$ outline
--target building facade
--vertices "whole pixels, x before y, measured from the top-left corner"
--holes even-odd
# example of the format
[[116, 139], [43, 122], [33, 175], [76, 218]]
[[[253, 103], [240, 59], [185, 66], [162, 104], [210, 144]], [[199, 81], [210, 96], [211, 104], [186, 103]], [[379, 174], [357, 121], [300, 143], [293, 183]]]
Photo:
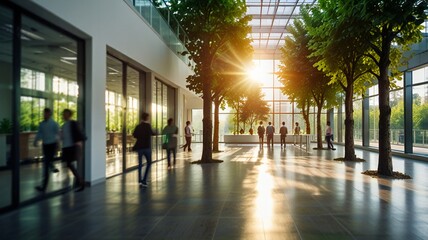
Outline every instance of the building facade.
[[[166, 20], [149, 1], [129, 1], [125, 0], [89, 1], [44, 0], [28, 1], [13, 0], [0, 3], [0, 92], [3, 99], [0, 103], [0, 210], [9, 209], [57, 194], [70, 188], [74, 183], [60, 158], [61, 152], [57, 151], [55, 165], [60, 171], [51, 175], [46, 194], [40, 194], [34, 189], [42, 180], [41, 146], [33, 146], [35, 136], [44, 108], [52, 108], [54, 120], [62, 124], [61, 112], [67, 108], [74, 111], [74, 117], [82, 126], [88, 138], [85, 143], [83, 156], [78, 165], [88, 184], [101, 183], [108, 177], [134, 169], [137, 164], [136, 156], [131, 150], [134, 140], [131, 133], [140, 120], [139, 116], [143, 111], [150, 113], [153, 128], [159, 131], [165, 126], [168, 118], [175, 118], [177, 126], [182, 126], [190, 118], [191, 108], [201, 108], [201, 100], [185, 88], [186, 77], [192, 73], [191, 63], [179, 53], [185, 50], [181, 39], [186, 36]], [[161, 137], [153, 137], [153, 155], [155, 161], [165, 158], [161, 148]]]

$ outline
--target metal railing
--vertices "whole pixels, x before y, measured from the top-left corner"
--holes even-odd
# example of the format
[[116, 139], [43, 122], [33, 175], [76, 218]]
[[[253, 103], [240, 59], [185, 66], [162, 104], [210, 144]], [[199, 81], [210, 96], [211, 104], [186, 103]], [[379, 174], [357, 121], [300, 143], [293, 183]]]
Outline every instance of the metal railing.
[[161, 1], [158, 7], [154, 5], [151, 0], [126, 0], [148, 23], [174, 53], [190, 67], [194, 67], [194, 62], [190, 60], [187, 56], [182, 54], [183, 52], [187, 52], [187, 48], [185, 46], [186, 41], [188, 41], [188, 37], [186, 33], [181, 26], [178, 21], [173, 15], [164, 1]]

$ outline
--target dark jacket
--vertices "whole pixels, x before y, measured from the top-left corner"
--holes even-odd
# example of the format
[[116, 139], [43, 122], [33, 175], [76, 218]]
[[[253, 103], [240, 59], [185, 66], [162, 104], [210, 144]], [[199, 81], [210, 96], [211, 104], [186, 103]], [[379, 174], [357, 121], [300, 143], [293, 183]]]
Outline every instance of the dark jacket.
[[136, 127], [133, 133], [134, 138], [138, 139], [137, 140], [133, 148], [134, 150], [145, 149], [150, 149], [151, 147], [151, 137], [156, 134], [155, 133], [152, 129], [150, 124], [145, 122], [142, 122]]
[[87, 138], [80, 126], [78, 122], [74, 120], [70, 120], [71, 128], [71, 132], [74, 144], [75, 143], [83, 141], [86, 141], [87, 139]]

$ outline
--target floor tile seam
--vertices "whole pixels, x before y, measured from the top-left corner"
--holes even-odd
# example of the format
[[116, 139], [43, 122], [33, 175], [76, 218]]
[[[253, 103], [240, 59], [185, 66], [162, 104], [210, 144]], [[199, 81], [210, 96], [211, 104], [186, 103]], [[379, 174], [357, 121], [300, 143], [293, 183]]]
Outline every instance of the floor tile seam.
[[330, 215], [344, 230], [350, 235], [352, 239], [356, 240], [356, 238], [352, 232], [343, 224], [342, 223], [340, 220], [335, 217], [336, 216], [330, 213]]
[[144, 239], [146, 239], [153, 231], [159, 224], [162, 220], [166, 218], [166, 217], [171, 211], [174, 207], [178, 205], [178, 202], [176, 202], [164, 215], [160, 217], [159, 221], [151, 228], [143, 238]]
[[[218, 214], [217, 216], [217, 220], [214, 228], [214, 232], [212, 238], [211, 238], [212, 240], [215, 239], [216, 233], [217, 233], [217, 229], [220, 219], [220, 217], [223, 211], [226, 204], [226, 201], [228, 200], [223, 200], [223, 203], [221, 209]], [[228, 199], [229, 194], [230, 196], [231, 191], [229, 191], [228, 195], [227, 193], [226, 199]]]

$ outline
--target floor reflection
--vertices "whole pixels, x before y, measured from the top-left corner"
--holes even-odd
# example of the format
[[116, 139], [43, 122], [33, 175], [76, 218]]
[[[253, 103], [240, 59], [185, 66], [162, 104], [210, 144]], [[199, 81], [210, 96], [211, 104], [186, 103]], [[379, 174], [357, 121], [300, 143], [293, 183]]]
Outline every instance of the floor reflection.
[[189, 162], [200, 159], [202, 144], [195, 144], [192, 152], [178, 152], [176, 168], [168, 170], [165, 160], [153, 164], [148, 188], [140, 189], [137, 183], [136, 171], [108, 179], [106, 183], [97, 185], [77, 194], [71, 193], [23, 208], [17, 211], [0, 216], [0, 230], [7, 239], [53, 239], [65, 236], [69, 238], [98, 239], [108, 238], [113, 239], [273, 239], [428, 239], [428, 177], [428, 163], [398, 158], [393, 159], [395, 170], [405, 172], [414, 178], [410, 180], [392, 180], [371, 178], [360, 173], [365, 170], [377, 168], [377, 153], [356, 150], [357, 155], [366, 159], [366, 163], [343, 163], [332, 160], [343, 155], [343, 148], [339, 146], [337, 151], [314, 151], [309, 154], [290, 145], [283, 151], [277, 146], [272, 149], [263, 149], [250, 145], [222, 145], [223, 152], [214, 154], [215, 158], [225, 160], [220, 164], [193, 165]]

